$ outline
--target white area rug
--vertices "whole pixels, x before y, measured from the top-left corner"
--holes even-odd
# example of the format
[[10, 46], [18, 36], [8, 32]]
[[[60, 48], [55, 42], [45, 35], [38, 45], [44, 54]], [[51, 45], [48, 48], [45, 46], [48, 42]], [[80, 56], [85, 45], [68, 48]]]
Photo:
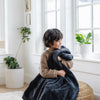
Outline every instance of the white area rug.
[[0, 100], [24, 100], [22, 99], [23, 91], [15, 91], [17, 92], [12, 92], [4, 93], [0, 93]]

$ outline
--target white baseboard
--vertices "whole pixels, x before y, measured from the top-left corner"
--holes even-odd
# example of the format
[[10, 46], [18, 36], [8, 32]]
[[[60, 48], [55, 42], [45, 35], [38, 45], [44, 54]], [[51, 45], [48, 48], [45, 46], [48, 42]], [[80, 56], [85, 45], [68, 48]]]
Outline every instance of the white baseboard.
[[94, 100], [100, 100], [100, 94], [94, 93]]

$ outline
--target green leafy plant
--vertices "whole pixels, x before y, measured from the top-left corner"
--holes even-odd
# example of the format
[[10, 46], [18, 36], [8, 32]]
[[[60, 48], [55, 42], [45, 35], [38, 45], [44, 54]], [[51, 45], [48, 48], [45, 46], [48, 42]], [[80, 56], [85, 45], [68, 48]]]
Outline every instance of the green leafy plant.
[[80, 34], [75, 34], [77, 42], [79, 42], [81, 44], [91, 44], [92, 43], [91, 39], [92, 41], [92, 33], [90, 32], [86, 35], [85, 35], [78, 33]]
[[20, 48], [23, 42], [24, 43], [27, 41], [28, 42], [30, 38], [29, 37], [30, 33], [31, 34], [30, 28], [25, 27], [21, 27], [16, 29], [20, 30], [21, 35], [21, 39], [22, 39], [18, 47], [15, 57], [11, 57], [9, 56], [5, 58], [4, 59], [5, 63], [7, 64], [9, 69], [15, 69], [20, 68], [18, 63], [17, 59], [16, 59]]
[[24, 44], [27, 40], [28, 42], [30, 38], [29, 37], [30, 33], [31, 34], [30, 28], [24, 27], [20, 27], [22, 28], [18, 28], [16, 29], [20, 30], [21, 36], [22, 34], [22, 40]]
[[19, 65], [16, 59], [16, 58], [8, 56], [9, 57], [4, 58], [4, 60], [8, 66], [9, 69], [15, 69], [19, 68]]

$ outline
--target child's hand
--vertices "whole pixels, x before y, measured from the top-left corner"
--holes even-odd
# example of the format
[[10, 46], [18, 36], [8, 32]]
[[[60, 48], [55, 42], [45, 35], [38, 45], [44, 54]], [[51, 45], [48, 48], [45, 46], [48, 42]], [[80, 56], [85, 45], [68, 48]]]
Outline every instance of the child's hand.
[[65, 73], [66, 74], [64, 70], [59, 70], [61, 71], [57, 71], [57, 75], [64, 77], [65, 77]]
[[58, 56], [58, 60], [61, 61], [62, 61], [61, 57]]

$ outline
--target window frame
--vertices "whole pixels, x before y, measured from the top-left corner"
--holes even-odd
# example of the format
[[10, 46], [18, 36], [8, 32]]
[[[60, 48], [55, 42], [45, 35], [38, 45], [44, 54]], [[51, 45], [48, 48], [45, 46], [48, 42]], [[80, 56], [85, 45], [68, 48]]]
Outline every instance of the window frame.
[[[44, 5], [43, 9], [44, 15], [43, 14], [44, 20], [43, 18], [44, 23], [43, 21], [44, 25], [42, 26], [44, 26], [44, 30], [48, 29], [47, 28], [47, 14], [53, 12], [55, 12], [55, 28], [57, 28], [57, 13], [60, 12], [60, 9], [57, 9], [57, 0], [55, 0], [55, 10], [47, 10], [46, 7], [47, 0], [44, 0], [43, 5]], [[46, 9], [46, 10], [45, 11], [45, 9]]]
[[[65, 45], [67, 45], [66, 35], [67, 37], [66, 32], [66, 7], [65, 6], [66, 0], [60, 0], [60, 9], [55, 11], [61, 12], [60, 13], [60, 26], [56, 27], [56, 28], [60, 29], [64, 36], [62, 41], [63, 45], [67, 46]], [[44, 33], [45, 32], [47, 28], [44, 26], [46, 26], [46, 22], [45, 18], [46, 20], [45, 11], [45, 1], [47, 0], [43, 0], [43, 5], [42, 3], [43, 7], [42, 6], [43, 10], [43, 35]], [[56, 20], [57, 21], [57, 17]], [[57, 22], [55, 23], [57, 24]], [[56, 0], [56, 1], [57, 1], [58, 0]], [[56, 14], [57, 16], [57, 13]], [[62, 17], [62, 15], [63, 15], [63, 16]], [[56, 25], [56, 26], [57, 26], [58, 25]]]
[[[92, 36], [92, 52], [95, 56], [94, 47], [94, 30], [100, 30], [100, 27], [93, 27], [93, 20], [94, 22], [93, 17], [93, 6], [96, 5], [100, 4], [100, 1], [99, 3], [97, 2], [93, 2], [93, 0], [92, 1], [90, 4], [76, 5], [78, 4], [78, 0], [74, 0], [76, 1], [72, 3], [75, 3], [72, 5], [74, 5], [73, 9], [74, 8], [73, 10], [75, 18], [74, 16], [74, 27], [73, 25], [74, 29], [74, 33], [79, 32], [81, 30], [91, 30]], [[78, 11], [79, 7], [85, 7], [86, 6], [90, 6], [91, 8], [91, 27], [89, 28], [79, 28], [79, 19], [78, 21], [79, 17], [78, 15], [79, 15]], [[75, 38], [75, 33], [74, 35], [74, 44], [75, 45], [77, 44]], [[74, 54], [75, 54], [75, 46], [74, 45]], [[81, 54], [76, 54], [76, 56], [79, 56]], [[100, 56], [100, 53], [96, 53], [96, 55], [99, 54]]]

